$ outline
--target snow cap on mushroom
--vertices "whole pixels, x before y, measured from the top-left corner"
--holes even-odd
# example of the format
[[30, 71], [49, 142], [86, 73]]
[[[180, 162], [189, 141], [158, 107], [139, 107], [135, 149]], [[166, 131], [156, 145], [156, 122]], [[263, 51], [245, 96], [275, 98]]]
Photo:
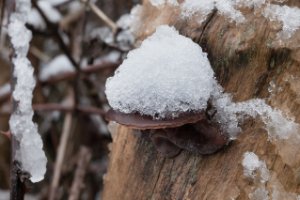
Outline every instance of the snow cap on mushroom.
[[213, 90], [216, 83], [214, 77], [214, 73], [211, 67], [206, 53], [203, 52], [200, 46], [192, 41], [191, 39], [181, 35], [172, 27], [164, 25], [157, 28], [155, 33], [143, 41], [140, 47], [130, 52], [127, 57], [115, 73], [114, 76], [109, 78], [106, 83], [106, 93], [109, 104], [115, 110], [125, 113], [138, 113], [142, 115], [147, 115], [157, 119], [161, 119], [166, 117], [176, 118], [180, 113], [191, 112], [202, 112], [207, 106], [207, 102]]

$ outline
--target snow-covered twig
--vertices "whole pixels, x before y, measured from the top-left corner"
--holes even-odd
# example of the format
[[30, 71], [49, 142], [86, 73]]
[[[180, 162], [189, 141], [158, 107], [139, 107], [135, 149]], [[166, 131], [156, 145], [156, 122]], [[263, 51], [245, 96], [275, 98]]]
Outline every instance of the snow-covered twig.
[[[11, 193], [11, 199], [23, 199], [24, 193], [24, 183], [28, 178], [32, 182], [37, 182], [42, 180], [46, 171], [46, 164], [47, 160], [43, 148], [43, 143], [37, 129], [37, 127], [32, 120], [34, 114], [31, 106], [33, 94], [33, 90], [35, 86], [35, 80], [33, 74], [33, 68], [30, 62], [26, 57], [29, 49], [29, 43], [32, 36], [30, 31], [26, 28], [25, 24], [27, 20], [27, 16], [31, 9], [31, 0], [17, 0], [15, 3], [15, 12], [11, 14], [8, 27], [8, 33], [10, 37], [12, 46], [14, 50], [14, 56], [12, 59], [13, 66], [12, 85], [13, 90], [12, 94], [14, 105], [12, 114], [9, 123], [12, 136], [12, 158], [11, 181], [12, 186]], [[24, 175], [26, 174], [25, 179], [23, 179]]]

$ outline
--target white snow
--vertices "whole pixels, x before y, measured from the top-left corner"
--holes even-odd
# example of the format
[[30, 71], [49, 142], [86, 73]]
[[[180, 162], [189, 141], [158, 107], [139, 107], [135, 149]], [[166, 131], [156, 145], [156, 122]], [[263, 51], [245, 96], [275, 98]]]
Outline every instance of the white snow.
[[206, 16], [210, 13], [211, 13], [215, 6], [215, 1], [213, 0], [207, 0], [203, 1], [197, 0], [186, 0], [181, 4], [182, 16], [185, 17], [189, 18], [196, 14], [200, 12], [202, 15]]
[[[61, 20], [62, 16], [61, 14], [54, 6], [60, 3], [64, 3], [63, 2], [62, 0], [46, 1], [48, 0], [39, 0], [37, 3], [40, 8], [49, 20], [50, 21], [53, 23], [57, 23]], [[32, 9], [31, 12], [28, 13], [28, 18], [27, 23], [31, 25], [37, 29], [42, 30], [46, 28], [46, 24], [42, 17], [38, 11], [37, 9]]]
[[[211, 13], [214, 8], [216, 8], [219, 14], [228, 18], [232, 21], [236, 22], [237, 24], [245, 22], [246, 20], [243, 14], [237, 9], [244, 7], [254, 8], [254, 12], [261, 11], [259, 8], [264, 8], [261, 14], [267, 18], [272, 21], [280, 21], [283, 25], [282, 30], [278, 35], [284, 39], [290, 38], [300, 27], [300, 9], [296, 7], [283, 6], [267, 3], [266, 0], [186, 0], [180, 5], [181, 11], [181, 16], [184, 18], [190, 18], [193, 16], [202, 16], [202, 19], [197, 22], [202, 23], [209, 13]], [[157, 2], [165, 2], [162, 0], [157, 0]]]
[[160, 6], [167, 4], [169, 4], [175, 6], [179, 5], [177, 1], [178, 0], [150, 0], [150, 2], [153, 6], [157, 7]]
[[61, 54], [52, 59], [49, 63], [42, 67], [41, 71], [40, 72], [40, 77], [39, 75], [40, 80], [45, 81], [60, 74], [68, 73], [70, 72], [74, 72], [75, 70], [72, 64], [68, 58], [63, 54]]
[[[279, 179], [276, 172], [273, 172], [267, 168], [265, 161], [259, 159], [255, 153], [251, 152], [246, 152], [243, 159], [242, 164], [244, 168], [244, 175], [252, 179], [254, 184], [254, 189], [252, 186], [252, 192], [248, 196], [250, 200], [270, 200], [268, 199], [277, 200], [281, 200], [285, 199], [294, 200], [299, 200], [299, 194], [286, 191]], [[268, 185], [268, 187], [265, 186]]]
[[264, 9], [263, 15], [271, 21], [278, 21], [282, 22], [282, 31], [277, 35], [285, 39], [287, 39], [291, 37], [300, 27], [300, 9], [296, 7], [290, 7], [286, 5], [282, 6], [270, 4]]
[[93, 29], [90, 35], [91, 38], [97, 38], [104, 42], [108, 44], [112, 44], [114, 40], [112, 31], [111, 30], [109, 27], [101, 27]]
[[11, 87], [9, 83], [7, 83], [1, 86], [0, 87], [0, 97], [4, 96], [9, 94], [11, 90]]
[[116, 35], [116, 38], [114, 38], [114, 33], [107, 27], [94, 28], [91, 33], [91, 38], [97, 38], [103, 41], [107, 44], [114, 45], [118, 46], [121, 50], [128, 51], [133, 48], [132, 47], [135, 41], [135, 37], [134, 35], [137, 30], [138, 30], [140, 23], [140, 19], [142, 8], [142, 6], [138, 4], [132, 8], [130, 13], [122, 15], [117, 22], [117, 26], [122, 30]]
[[57, 23], [62, 17], [62, 15], [60, 13], [54, 6], [51, 2], [52, 1], [44, 0], [40, 0], [39, 2], [38, 0], [38, 5], [45, 14], [50, 21], [54, 23]]
[[268, 133], [269, 139], [286, 139], [300, 131], [300, 126], [291, 119], [285, 116], [281, 111], [277, 109], [273, 109], [272, 107], [265, 103], [265, 101], [261, 99], [252, 99], [247, 101], [236, 103], [232, 102], [231, 96], [228, 94], [224, 94], [221, 92], [215, 92], [213, 99], [213, 104], [216, 108], [218, 112], [216, 113], [215, 120], [220, 123], [223, 128], [229, 133], [233, 140], [240, 131], [239, 122], [248, 117], [260, 117], [264, 123], [266, 127], [265, 127]]
[[28, 21], [27, 19], [28, 24], [32, 25], [35, 28], [39, 30], [44, 30], [46, 28], [46, 24], [45, 22], [37, 10], [38, 9], [32, 9], [28, 16]]
[[215, 79], [214, 78], [214, 73], [207, 58], [207, 54], [202, 52], [202, 48], [190, 39], [179, 34], [174, 28], [166, 26], [159, 26], [153, 35], [144, 40], [140, 47], [130, 52], [122, 64], [115, 73], [115, 75], [107, 80], [106, 87], [106, 94], [110, 105], [115, 109], [125, 113], [139, 112], [140, 114], [152, 116], [154, 118], [161, 118], [171, 115], [175, 118], [180, 112], [195, 111], [200, 111], [206, 108], [208, 100], [214, 88]]
[[235, 0], [235, 4], [240, 7], [251, 7], [258, 8], [265, 4], [266, 2], [266, 0]]
[[[235, 1], [231, 0], [186, 0], [185, 2], [181, 4], [181, 8], [182, 12], [181, 14], [184, 18], [187, 17], [189, 18], [195, 15], [200, 13], [203, 16], [207, 16], [215, 7], [220, 15], [227, 17], [232, 21], [236, 21], [234, 22], [239, 23], [244, 22], [245, 18], [239, 10], [235, 9], [236, 4]], [[203, 21], [205, 20], [201, 20], [200, 23]]]
[[227, 17], [232, 21], [235, 21], [237, 23], [241, 23], [245, 21], [245, 18], [241, 12], [235, 9], [235, 4], [233, 0], [217, 0], [215, 1], [216, 7], [217, 9], [220, 14]]
[[[101, 61], [108, 62], [117, 62], [119, 61], [121, 57], [121, 53], [118, 51], [112, 51], [110, 52], [106, 55], [100, 57], [99, 59], [100, 63]], [[95, 59], [94, 63], [99, 63], [97, 61], [99, 60], [97, 59]]]
[[249, 199], [252, 200], [267, 200], [271, 199], [269, 197], [269, 192], [264, 188], [266, 187], [260, 187], [262, 188], [257, 188], [254, 192], [249, 194]]
[[258, 157], [255, 153], [251, 152], [246, 152], [244, 155], [244, 160], [243, 158], [242, 164], [244, 168], [244, 174], [247, 178], [248, 177], [254, 178], [254, 174], [255, 170], [257, 170], [260, 166], [260, 162]]
[[119, 26], [122, 30], [117, 36], [116, 41], [117, 39], [118, 46], [119, 46], [124, 50], [130, 50], [132, 47], [135, 41], [135, 34], [139, 29], [141, 22], [141, 20], [140, 20], [143, 9], [143, 7], [142, 6], [138, 4], [132, 8], [130, 14], [125, 14], [120, 17], [120, 18], [117, 22], [118, 28]]
[[25, 26], [28, 14], [31, 9], [31, 4], [30, 0], [16, 0], [16, 12], [11, 15], [8, 27], [8, 32], [11, 39], [11, 42], [15, 52], [15, 56], [13, 59], [14, 68], [13, 75], [16, 79], [16, 84], [12, 95], [14, 100], [18, 103], [15, 111], [11, 116], [9, 123], [11, 132], [19, 142], [20, 146], [16, 152], [15, 159], [19, 161], [23, 170], [30, 173], [32, 182], [37, 182], [42, 180], [46, 171], [46, 162], [47, 162], [45, 154], [43, 150], [43, 143], [37, 129], [37, 125], [32, 120], [33, 114], [32, 105], [31, 107], [33, 93], [32, 93], [35, 86], [35, 80], [33, 74], [33, 68], [30, 62], [26, 57], [29, 49], [29, 43], [31, 39], [31, 33]]
[[269, 171], [267, 168], [266, 163], [263, 161], [259, 160], [258, 156], [255, 153], [251, 152], [246, 152], [245, 154], [244, 152], [244, 157], [242, 163], [242, 164], [244, 168], [244, 175], [247, 177], [254, 179], [257, 171], [258, 173], [259, 171], [260, 178], [260, 182], [264, 183], [268, 181], [270, 176]]
[[61, 4], [63, 4], [69, 1], [70, 0], [48, 0], [49, 3], [53, 6], [57, 6]]

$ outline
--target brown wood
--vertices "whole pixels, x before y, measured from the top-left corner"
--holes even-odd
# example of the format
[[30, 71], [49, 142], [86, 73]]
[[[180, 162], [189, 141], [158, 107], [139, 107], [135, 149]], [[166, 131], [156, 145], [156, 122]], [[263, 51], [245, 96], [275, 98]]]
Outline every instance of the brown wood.
[[[107, 200], [141, 200], [145, 199], [162, 200], [166, 199], [187, 200], [238, 200], [249, 199], [249, 194], [262, 185], [248, 179], [243, 174], [242, 160], [244, 152], [251, 151], [256, 153], [260, 159], [265, 161], [272, 177], [270, 181], [264, 185], [269, 192], [270, 200], [274, 189], [274, 185], [281, 185], [277, 189], [282, 197], [278, 199], [295, 199], [295, 195], [300, 193], [300, 146], [295, 137], [285, 141], [268, 141], [267, 134], [260, 119], [247, 120], [242, 126], [243, 131], [229, 146], [213, 155], [205, 156], [199, 156], [183, 151], [176, 157], [172, 159], [165, 158], [156, 151], [153, 144], [143, 135], [123, 126], [117, 126], [113, 128], [113, 141], [111, 148], [110, 161], [108, 171], [105, 177], [104, 188], [102, 199]], [[242, 12], [249, 21], [237, 26], [216, 13], [212, 14], [204, 24], [200, 26], [193, 20], [185, 21], [178, 17], [179, 10], [168, 6], [159, 11], [145, 0], [140, 31], [137, 35], [141, 41], [153, 32], [158, 25], [163, 24], [174, 25], [180, 33], [191, 38], [201, 46], [203, 50], [207, 53], [212, 66], [216, 73], [217, 80], [224, 88], [226, 92], [230, 92], [233, 96], [234, 101], [242, 101], [256, 97], [266, 99], [269, 105], [280, 109], [285, 113], [295, 117], [295, 121], [300, 123], [300, 34], [299, 30], [289, 41], [280, 44], [276, 38], [277, 31], [274, 27], [274, 23], [267, 20], [262, 16], [253, 14], [253, 10], [247, 8]], [[271, 94], [267, 91], [272, 80], [281, 89]], [[287, 4], [300, 7], [300, 2], [296, 0], [289, 0]]]

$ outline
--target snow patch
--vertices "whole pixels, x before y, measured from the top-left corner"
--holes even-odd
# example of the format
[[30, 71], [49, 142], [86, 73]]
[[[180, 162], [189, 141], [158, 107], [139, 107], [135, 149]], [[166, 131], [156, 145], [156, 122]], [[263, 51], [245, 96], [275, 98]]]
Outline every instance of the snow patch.
[[251, 117], [253, 118], [258, 117], [264, 122], [266, 130], [267, 130], [269, 139], [288, 139], [291, 135], [295, 135], [300, 131], [300, 126], [291, 119], [285, 116], [281, 111], [277, 109], [273, 109], [272, 107], [265, 103], [265, 101], [261, 99], [252, 99], [247, 101], [236, 103], [232, 102], [232, 97], [228, 94], [224, 94], [220, 92], [214, 93], [213, 102], [212, 102], [218, 111], [215, 116], [215, 120], [220, 123], [223, 128], [229, 133], [233, 140], [240, 131], [238, 124], [246, 118]]
[[4, 85], [0, 87], [0, 97], [2, 97], [8, 95], [11, 91], [11, 87], [9, 83], [8, 83], [4, 84]]
[[250, 7], [258, 8], [263, 6], [266, 2], [266, 0], [235, 0], [235, 4], [240, 7], [247, 7], [252, 8]]
[[234, 1], [228, 0], [217, 0], [216, 2], [215, 0], [216, 7], [219, 13], [224, 16], [228, 17], [231, 21], [235, 21], [237, 23], [241, 23], [245, 21], [245, 18], [241, 12], [235, 9], [235, 5]]
[[[37, 3], [40, 8], [49, 20], [50, 21], [53, 23], [57, 23], [61, 20], [62, 16], [60, 12], [54, 7], [56, 5], [65, 2], [61, 0], [48, 1], [44, 0], [41, 0], [37, 2]], [[46, 28], [46, 24], [44, 20], [40, 14], [37, 9], [32, 9], [31, 12], [28, 13], [28, 18], [27, 23], [40, 30], [42, 30]]]
[[180, 14], [185, 18], [189, 18], [197, 14], [202, 16], [200, 20], [198, 20], [198, 24], [199, 22], [200, 24], [205, 20], [207, 15], [210, 13], [211, 13], [215, 6], [215, 4], [214, 0], [198, 1], [200, 0], [186, 0], [181, 6], [182, 13]]
[[48, 0], [49, 3], [53, 6], [57, 6], [68, 2], [70, 0], [49, 0], [51, 1]]
[[185, 18], [189, 18], [195, 15], [202, 14], [200, 15], [204, 17], [205, 18], [198, 22], [201, 23], [203, 22], [207, 15], [213, 11], [213, 9], [217, 9], [219, 14], [223, 16], [228, 17], [231, 21], [235, 21], [236, 23], [240, 23], [245, 21], [245, 19], [241, 12], [236, 9], [235, 8], [236, 4], [235, 1], [229, 0], [207, 0], [203, 1], [199, 0], [186, 0], [185, 2], [181, 4], [181, 9], [182, 11], [181, 15]]
[[39, 12], [38, 13], [37, 9], [32, 9], [28, 16], [28, 20], [27, 22], [28, 24], [33, 26], [35, 28], [39, 30], [44, 30], [46, 28], [46, 24]]
[[38, 5], [44, 13], [49, 20], [54, 23], [55, 23], [59, 22], [62, 17], [62, 16], [58, 10], [53, 6], [56, 4], [52, 4], [51, 1], [43, 0], [42, 1], [38, 1]]
[[157, 7], [167, 4], [175, 6], [179, 5], [177, 1], [178, 0], [150, 0], [150, 2], [153, 6]]
[[[299, 194], [288, 192], [285, 189], [278, 178], [276, 173], [269, 170], [266, 165], [265, 161], [260, 160], [255, 153], [251, 152], [246, 152], [243, 159], [242, 164], [244, 168], [244, 174], [245, 176], [253, 179], [255, 188], [253, 192], [248, 195], [250, 200], [270, 200], [268, 199], [277, 200], [289, 199], [292, 200], [299, 200]], [[268, 188], [265, 186], [268, 185]]]
[[130, 50], [132, 47], [135, 41], [135, 34], [139, 29], [141, 22], [141, 20], [140, 19], [142, 14], [143, 8], [142, 6], [138, 4], [132, 8], [130, 14], [126, 14], [121, 16], [120, 18], [117, 22], [118, 27], [119, 27], [123, 30], [118, 34], [116, 39], [119, 46], [124, 50]]
[[108, 44], [112, 44], [114, 41], [113, 34], [110, 28], [108, 27], [99, 27], [101, 28], [97, 28], [93, 29], [90, 35], [91, 38], [97, 38], [104, 42]]
[[39, 75], [40, 80], [45, 81], [60, 74], [68, 73], [70, 72], [74, 72], [75, 70], [72, 64], [68, 58], [63, 54], [61, 54], [52, 59], [49, 63], [44, 66], [43, 67], [40, 72], [40, 77]]
[[282, 6], [270, 4], [264, 9], [263, 15], [271, 21], [278, 21], [282, 22], [282, 31], [278, 33], [278, 36], [284, 38], [282, 39], [287, 39], [291, 37], [300, 27], [300, 9], [296, 7], [290, 7], [286, 5]]
[[33, 182], [37, 182], [42, 180], [46, 171], [46, 164], [47, 160], [43, 148], [43, 143], [37, 129], [37, 125], [32, 120], [33, 116], [32, 103], [33, 90], [35, 86], [35, 81], [33, 73], [33, 68], [30, 62], [26, 57], [29, 49], [29, 43], [31, 39], [31, 32], [26, 28], [25, 24], [29, 13], [31, 9], [31, 0], [16, 0], [16, 12], [11, 15], [8, 29], [8, 33], [11, 39], [11, 42], [15, 52], [15, 56], [12, 60], [14, 65], [13, 75], [16, 79], [16, 84], [12, 95], [14, 100], [18, 103], [16, 109], [12, 115], [9, 122], [11, 131], [20, 144], [19, 149], [16, 150], [15, 159], [21, 163], [22, 170], [29, 172], [31, 176], [30, 180]]
[[246, 152], [245, 154], [244, 152], [244, 157], [242, 163], [242, 164], [244, 168], [244, 175], [247, 177], [254, 179], [255, 177], [255, 173], [258, 172], [260, 173], [260, 182], [263, 183], [267, 182], [269, 179], [270, 175], [265, 162], [260, 160], [256, 154], [252, 152]]
[[266, 187], [262, 187], [260, 188], [254, 189], [256, 190], [252, 193], [251, 193], [248, 195], [250, 200], [267, 200], [271, 199], [269, 197], [269, 192], [264, 188]]

